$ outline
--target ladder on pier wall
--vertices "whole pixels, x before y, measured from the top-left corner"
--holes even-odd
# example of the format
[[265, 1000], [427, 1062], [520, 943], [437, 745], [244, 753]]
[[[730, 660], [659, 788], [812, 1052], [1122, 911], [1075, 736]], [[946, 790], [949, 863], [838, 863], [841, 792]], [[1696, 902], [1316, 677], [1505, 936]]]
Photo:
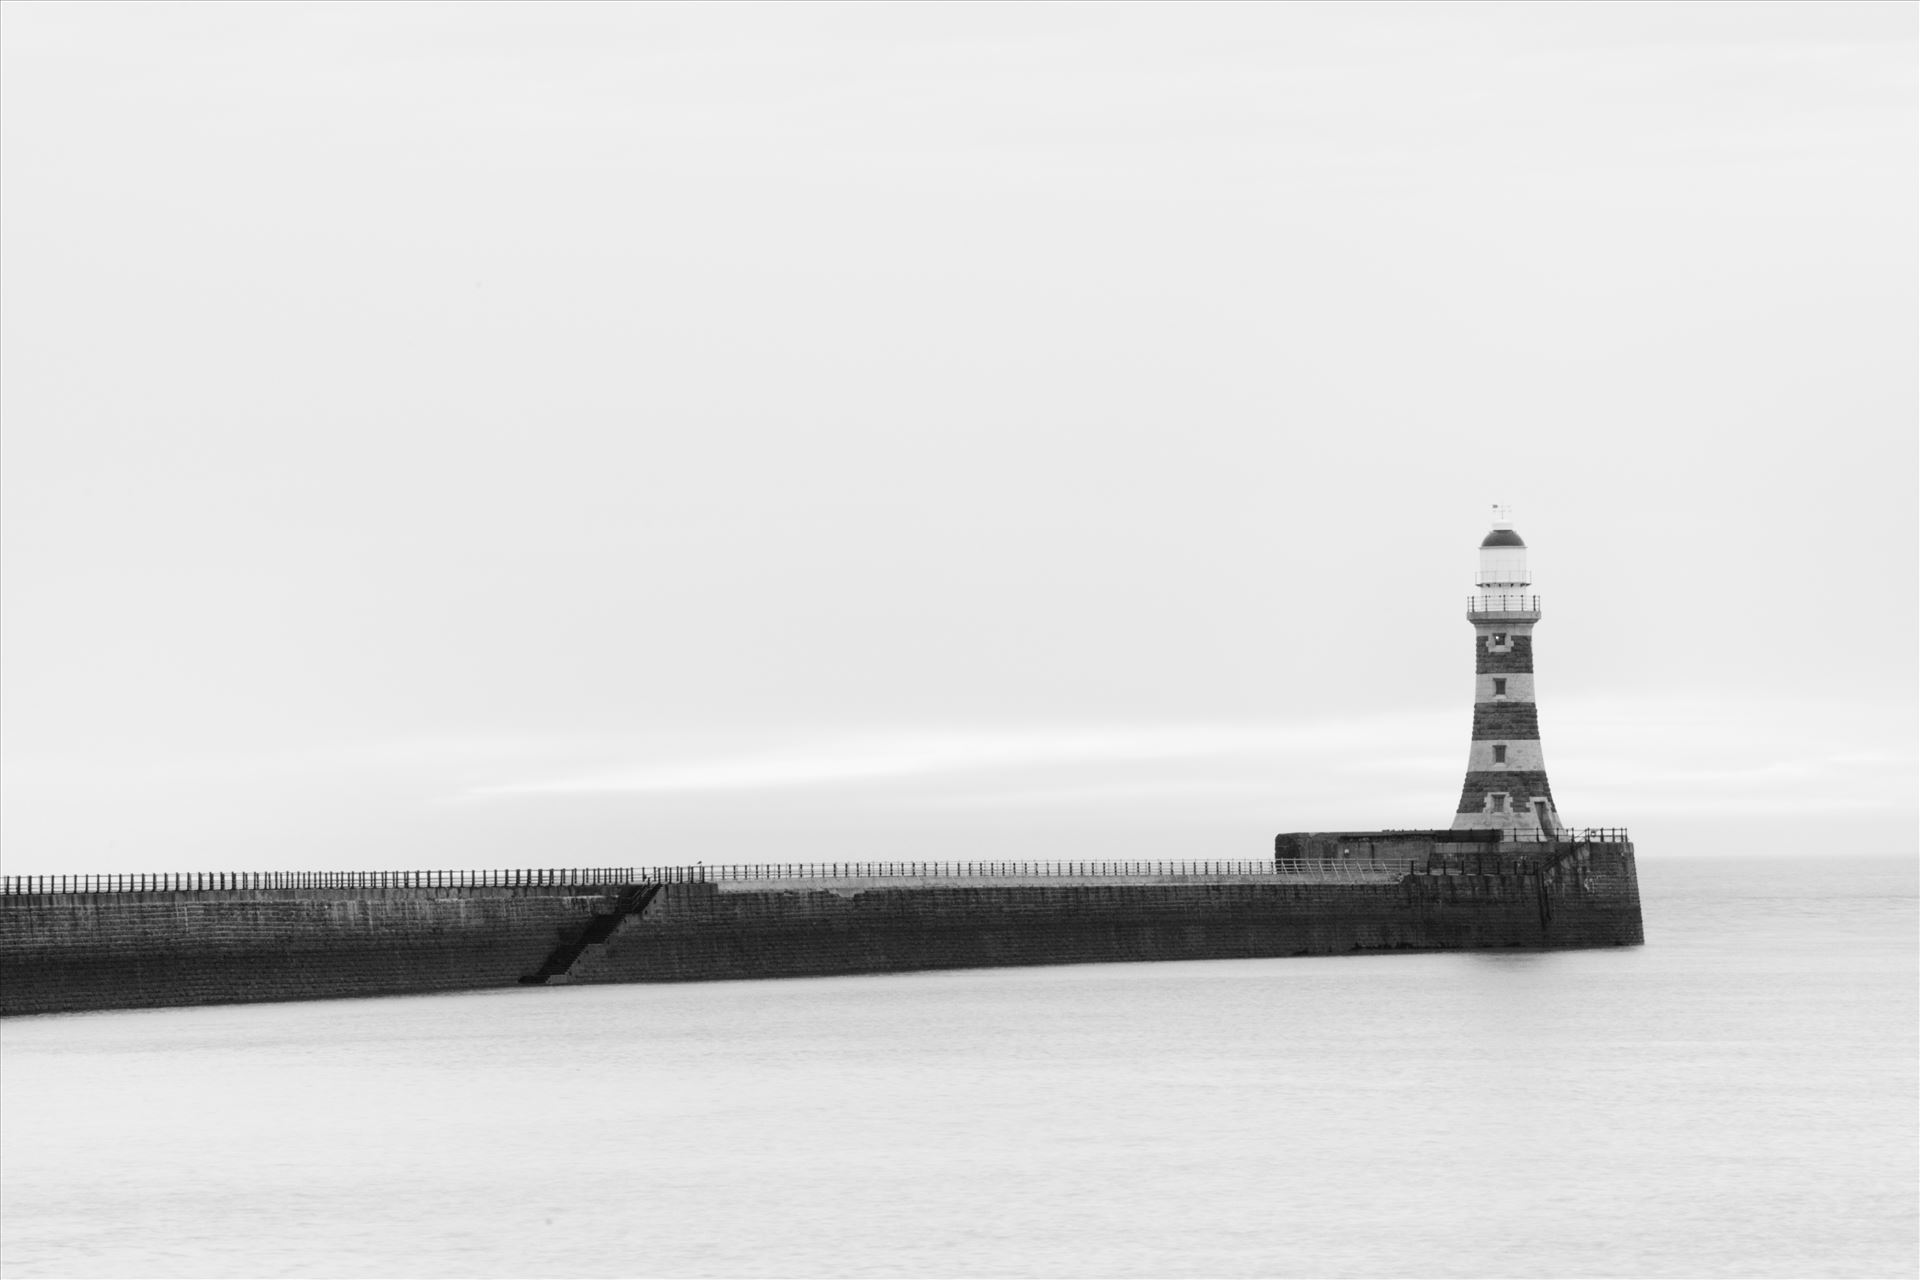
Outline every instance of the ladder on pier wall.
[[604, 944], [627, 918], [643, 913], [664, 886], [656, 883], [632, 885], [622, 890], [609, 911], [597, 912], [569, 936], [563, 931], [562, 939], [538, 970], [519, 979], [521, 985], [545, 985], [556, 979], [564, 979], [589, 948]]

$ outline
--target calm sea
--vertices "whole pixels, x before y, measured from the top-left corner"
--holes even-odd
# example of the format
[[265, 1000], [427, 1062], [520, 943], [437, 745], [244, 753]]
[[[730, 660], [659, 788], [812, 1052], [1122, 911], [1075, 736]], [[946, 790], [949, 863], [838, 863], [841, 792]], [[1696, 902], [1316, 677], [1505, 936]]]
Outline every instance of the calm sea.
[[436, 1275], [1908, 1276], [1916, 1273], [1916, 864], [1901, 860], [1693, 861], [1645, 859], [1646, 947], [1564, 954], [1443, 954], [1103, 966], [659, 987], [631, 986], [11, 1019], [0, 1027], [0, 1269], [8, 1276]]

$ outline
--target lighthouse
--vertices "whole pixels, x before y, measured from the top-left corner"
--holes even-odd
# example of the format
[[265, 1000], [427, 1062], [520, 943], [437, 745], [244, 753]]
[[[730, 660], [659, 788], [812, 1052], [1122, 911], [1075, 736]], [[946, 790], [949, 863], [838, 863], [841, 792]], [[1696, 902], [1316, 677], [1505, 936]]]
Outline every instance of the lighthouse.
[[1535, 698], [1532, 632], [1541, 615], [1539, 596], [1532, 594], [1526, 544], [1513, 528], [1508, 508], [1495, 506], [1491, 528], [1479, 547], [1476, 589], [1469, 599], [1467, 618], [1474, 628], [1475, 692], [1469, 761], [1453, 829], [1500, 829], [1503, 840], [1551, 841], [1560, 828], [1542, 755]]

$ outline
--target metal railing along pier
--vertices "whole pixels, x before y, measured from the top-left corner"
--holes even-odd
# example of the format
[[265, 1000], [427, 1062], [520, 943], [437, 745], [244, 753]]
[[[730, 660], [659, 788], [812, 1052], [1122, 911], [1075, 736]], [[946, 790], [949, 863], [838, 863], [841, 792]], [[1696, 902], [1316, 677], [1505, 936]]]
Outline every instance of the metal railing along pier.
[[725, 864], [659, 867], [532, 869], [462, 871], [458, 870], [162, 873], [0, 877], [0, 895], [348, 889], [595, 888], [612, 885], [814, 880], [1121, 880], [1170, 877], [1257, 877], [1283, 880], [1353, 883], [1396, 879], [1407, 871], [1404, 862], [1273, 860], [1128, 860], [1124, 861], [930, 861]]
[[[0, 895], [148, 893], [155, 892], [507, 888], [600, 889], [615, 885], [779, 881], [1007, 881], [1130, 881], [1178, 878], [1348, 884], [1392, 882], [1407, 874], [1413, 860], [1405, 858], [1351, 859], [1012, 861], [924, 861], [777, 863], [541, 869], [270, 872], [256, 871], [0, 876]], [[1506, 833], [1517, 843], [1627, 842], [1625, 828], [1592, 828], [1551, 834]]]

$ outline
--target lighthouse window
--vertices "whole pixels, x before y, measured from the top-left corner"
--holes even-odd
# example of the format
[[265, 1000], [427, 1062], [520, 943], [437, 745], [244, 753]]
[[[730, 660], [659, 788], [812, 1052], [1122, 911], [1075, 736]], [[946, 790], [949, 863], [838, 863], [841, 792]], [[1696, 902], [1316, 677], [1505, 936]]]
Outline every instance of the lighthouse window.
[[1507, 691], [1507, 682], [1506, 678], [1497, 677], [1492, 679], [1493, 691], [1494, 696], [1504, 696]]
[[1492, 750], [1493, 754], [1493, 762], [1496, 764], [1504, 764], [1506, 761], [1506, 746], [1503, 744], [1493, 746]]

